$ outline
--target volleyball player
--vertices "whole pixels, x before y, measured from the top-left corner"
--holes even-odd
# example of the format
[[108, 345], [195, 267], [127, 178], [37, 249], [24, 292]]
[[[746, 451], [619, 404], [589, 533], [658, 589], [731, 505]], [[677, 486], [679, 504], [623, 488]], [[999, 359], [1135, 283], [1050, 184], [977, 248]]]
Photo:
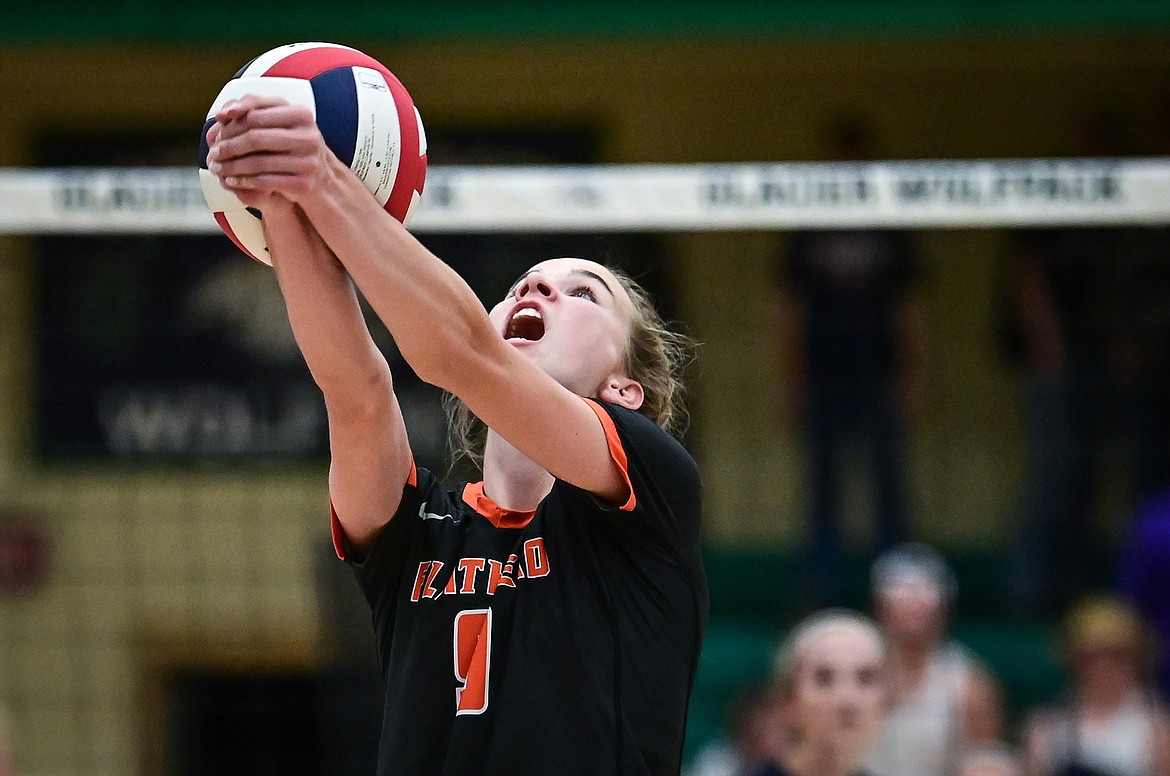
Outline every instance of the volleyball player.
[[[380, 208], [359, 180], [326, 148], [308, 111], [273, 99], [250, 96], [225, 107], [208, 133], [210, 170], [248, 205], [261, 208], [277, 277], [295, 336], [327, 405], [331, 451], [329, 490], [335, 549], [354, 569], [371, 607], [386, 687], [379, 774], [474, 774], [678, 774], [686, 712], [707, 613], [706, 584], [699, 551], [701, 484], [695, 461], [669, 432], [682, 419], [680, 372], [684, 340], [666, 328], [637, 284], [616, 270], [583, 259], [559, 258], [535, 264], [488, 314], [465, 282]], [[433, 473], [415, 466], [386, 361], [374, 346], [361, 315], [354, 285], [366, 296], [418, 376], [456, 396], [457, 446], [468, 449], [466, 430], [478, 420], [487, 426], [481, 446], [483, 481], [447, 491]]]

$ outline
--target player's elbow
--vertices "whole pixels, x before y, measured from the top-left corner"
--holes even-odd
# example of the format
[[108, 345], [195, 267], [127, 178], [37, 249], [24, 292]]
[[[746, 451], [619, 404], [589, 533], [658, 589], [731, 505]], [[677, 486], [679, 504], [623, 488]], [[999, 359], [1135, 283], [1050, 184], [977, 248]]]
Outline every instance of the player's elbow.
[[313, 375], [323, 394], [331, 423], [344, 419], [359, 422], [376, 423], [379, 419], [390, 416], [394, 408], [393, 386], [389, 368], [372, 369], [360, 375], [352, 375], [332, 377]]

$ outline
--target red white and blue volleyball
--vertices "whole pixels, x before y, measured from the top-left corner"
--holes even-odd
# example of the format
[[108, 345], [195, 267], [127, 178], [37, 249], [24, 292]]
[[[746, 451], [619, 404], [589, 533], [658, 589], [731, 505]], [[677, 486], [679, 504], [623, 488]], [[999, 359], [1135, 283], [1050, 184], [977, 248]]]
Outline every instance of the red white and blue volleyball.
[[387, 212], [405, 224], [422, 195], [427, 169], [426, 141], [421, 117], [409, 93], [397, 77], [377, 59], [349, 46], [320, 42], [303, 42], [284, 45], [263, 53], [241, 68], [224, 86], [208, 111], [199, 146], [199, 177], [205, 200], [222, 230], [244, 253], [265, 264], [271, 264], [260, 211], [245, 206], [207, 170], [207, 134], [219, 109], [229, 101], [250, 94], [279, 97], [312, 110], [326, 144], [360, 178]]

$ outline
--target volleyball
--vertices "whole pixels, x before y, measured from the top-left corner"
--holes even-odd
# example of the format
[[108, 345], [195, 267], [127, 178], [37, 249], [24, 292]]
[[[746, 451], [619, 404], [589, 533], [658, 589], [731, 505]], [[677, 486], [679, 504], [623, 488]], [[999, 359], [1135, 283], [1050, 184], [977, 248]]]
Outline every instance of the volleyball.
[[233, 193], [225, 189], [207, 167], [207, 134], [223, 104], [248, 94], [279, 97], [312, 110], [326, 144], [358, 176], [388, 213], [405, 224], [421, 196], [427, 169], [426, 141], [421, 115], [403, 84], [387, 67], [368, 55], [348, 46], [321, 42], [290, 43], [270, 50], [251, 60], [225, 84], [208, 111], [199, 144], [198, 172], [203, 195], [221, 230], [247, 255], [266, 264], [271, 264], [260, 211], [245, 206]]

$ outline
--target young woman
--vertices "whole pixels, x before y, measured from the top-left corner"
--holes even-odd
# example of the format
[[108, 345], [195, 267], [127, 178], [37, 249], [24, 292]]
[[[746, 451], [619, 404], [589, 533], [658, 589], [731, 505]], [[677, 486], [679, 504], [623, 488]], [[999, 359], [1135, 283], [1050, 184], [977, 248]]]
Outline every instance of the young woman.
[[791, 725], [787, 741], [772, 763], [755, 772], [751, 776], [864, 776], [864, 757], [883, 721], [888, 701], [887, 657], [885, 643], [874, 623], [859, 613], [841, 609], [829, 609], [811, 616], [796, 626], [779, 652], [776, 668], [778, 697], [785, 706], [784, 716]]
[[1003, 706], [998, 680], [976, 655], [948, 634], [957, 588], [956, 576], [943, 556], [930, 546], [914, 542], [891, 547], [876, 559], [871, 569], [871, 588], [875, 620], [889, 644], [891, 708], [866, 762], [872, 771], [883, 776], [914, 776], [957, 773], [961, 754], [972, 747], [998, 742], [1003, 732]]
[[[542, 261], [522, 276], [489, 314], [463, 280], [384, 212], [353, 174], [326, 148], [309, 112], [272, 98], [247, 97], [224, 108], [208, 133], [210, 170], [248, 205], [262, 210], [273, 263], [295, 336], [327, 405], [331, 450], [329, 493], [337, 554], [352, 564], [371, 607], [386, 685], [379, 774], [678, 774], [686, 711], [707, 614], [706, 584], [699, 551], [701, 484], [695, 461], [668, 431], [681, 422], [681, 337], [668, 331], [637, 284], [615, 270], [576, 257]], [[448, 491], [431, 472], [415, 467], [386, 362], [373, 344], [360, 313], [355, 284], [384, 322], [404, 357], [421, 378], [451, 393], [487, 430], [481, 447], [483, 480]]]
[[1021, 738], [1027, 776], [1170, 776], [1170, 717], [1157, 695], [1151, 676], [1153, 652], [1147, 625], [1127, 602], [1113, 595], [1092, 594], [1078, 600], [1066, 618], [1064, 641], [1070, 683], [1065, 700], [1029, 711], [1024, 722]]

